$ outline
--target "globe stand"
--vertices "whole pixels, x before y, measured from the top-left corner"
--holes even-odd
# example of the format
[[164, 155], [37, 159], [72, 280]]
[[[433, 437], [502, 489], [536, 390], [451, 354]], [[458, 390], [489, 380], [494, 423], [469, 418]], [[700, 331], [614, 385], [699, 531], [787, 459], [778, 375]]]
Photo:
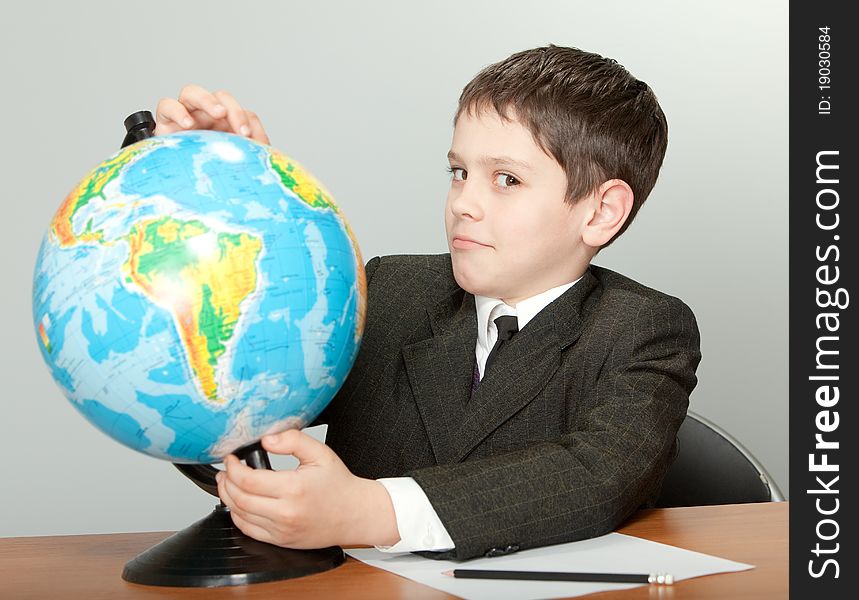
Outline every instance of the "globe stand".
[[[125, 581], [148, 585], [188, 587], [216, 587], [241, 585], [293, 578], [329, 570], [342, 564], [345, 559], [342, 549], [336, 546], [314, 550], [301, 550], [287, 549], [250, 538], [238, 529], [232, 521], [229, 509], [222, 502], [209, 515], [140, 554], [125, 565], [122, 576]], [[214, 476], [219, 470], [209, 465], [175, 465], [178, 469], [202, 489], [217, 497], [217, 486]], [[258, 442], [234, 452], [252, 468], [271, 468], [267, 455]]]

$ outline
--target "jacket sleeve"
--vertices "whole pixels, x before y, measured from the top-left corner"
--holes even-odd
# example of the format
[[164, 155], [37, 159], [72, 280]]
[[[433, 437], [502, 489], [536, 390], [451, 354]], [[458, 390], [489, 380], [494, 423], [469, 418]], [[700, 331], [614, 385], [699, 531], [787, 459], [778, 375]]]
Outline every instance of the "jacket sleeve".
[[627, 516], [657, 495], [675, 450], [676, 433], [685, 417], [689, 395], [697, 383], [695, 371], [700, 360], [698, 328], [692, 311], [678, 299], [666, 296], [641, 305], [638, 315], [611, 350], [594, 386], [581, 396], [562, 437], [486, 458], [418, 469], [407, 473], [423, 488], [456, 546], [450, 552], [419, 552], [422, 556], [459, 560], [599, 536], [615, 529]]

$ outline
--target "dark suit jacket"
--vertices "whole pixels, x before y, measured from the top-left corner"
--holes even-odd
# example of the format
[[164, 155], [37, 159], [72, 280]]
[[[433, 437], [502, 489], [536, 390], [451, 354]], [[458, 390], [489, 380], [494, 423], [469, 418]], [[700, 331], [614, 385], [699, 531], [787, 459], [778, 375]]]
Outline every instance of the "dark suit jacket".
[[425, 554], [440, 558], [464, 559], [597, 536], [612, 530], [637, 508], [655, 500], [674, 454], [676, 433], [685, 415], [700, 358], [698, 329], [693, 314], [683, 302], [600, 267], [590, 265], [583, 278], [534, 317], [512, 340], [501, 347], [491, 370], [470, 398], [477, 334], [475, 299], [455, 283], [449, 254], [439, 255], [374, 257], [367, 265], [368, 309], [361, 348], [349, 377], [317, 422], [329, 422], [327, 441], [355, 475], [370, 478], [410, 476], [421, 486], [457, 547], [450, 552]]

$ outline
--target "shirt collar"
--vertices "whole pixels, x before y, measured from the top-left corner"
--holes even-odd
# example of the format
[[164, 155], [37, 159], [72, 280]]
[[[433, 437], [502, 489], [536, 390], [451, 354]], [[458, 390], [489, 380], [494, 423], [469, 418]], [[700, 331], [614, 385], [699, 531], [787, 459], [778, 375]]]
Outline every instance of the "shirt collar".
[[574, 281], [554, 287], [521, 301], [514, 307], [508, 305], [498, 298], [475, 295], [475, 299], [478, 327], [478, 342], [488, 348], [488, 337], [489, 317], [495, 307], [501, 305], [500, 315], [508, 314], [517, 316], [519, 331], [545, 307], [582, 279], [580, 277]]

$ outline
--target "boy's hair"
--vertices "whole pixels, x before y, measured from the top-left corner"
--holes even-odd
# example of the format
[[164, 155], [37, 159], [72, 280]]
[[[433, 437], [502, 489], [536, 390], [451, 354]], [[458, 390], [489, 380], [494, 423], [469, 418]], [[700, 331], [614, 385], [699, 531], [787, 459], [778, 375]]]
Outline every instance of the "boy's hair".
[[537, 144], [558, 162], [565, 172], [568, 181], [565, 202], [571, 205], [595, 191], [605, 181], [616, 178], [624, 180], [634, 192], [634, 202], [626, 222], [606, 246], [623, 233], [630, 224], [655, 184], [667, 147], [667, 121], [652, 90], [646, 83], [635, 78], [615, 60], [575, 48], [551, 45], [522, 51], [481, 70], [463, 89], [454, 120], [454, 127], [462, 111], [475, 112], [491, 108], [507, 123], [516, 117], [530, 131]]

